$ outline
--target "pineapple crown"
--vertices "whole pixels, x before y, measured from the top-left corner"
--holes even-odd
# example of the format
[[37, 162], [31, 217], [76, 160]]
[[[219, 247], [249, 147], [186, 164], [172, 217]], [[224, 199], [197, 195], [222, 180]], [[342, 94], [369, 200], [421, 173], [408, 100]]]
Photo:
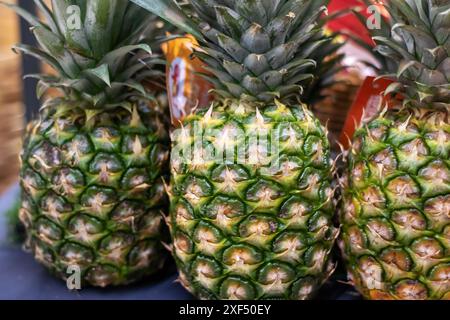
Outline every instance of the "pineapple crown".
[[386, 61], [390, 61], [391, 65], [384, 64], [384, 72], [388, 72], [387, 77], [395, 78], [397, 82], [393, 84], [387, 89], [385, 93], [399, 92], [405, 96], [405, 104], [418, 107], [449, 108], [450, 104], [450, 4], [448, 0], [391, 0], [385, 6], [391, 17], [390, 21], [383, 18], [381, 30], [370, 30], [377, 45], [376, 50]]
[[342, 44], [335, 42], [336, 34], [327, 35], [322, 31], [327, 20], [324, 16], [329, 0], [190, 0], [193, 15], [189, 18], [181, 11], [175, 0], [131, 0], [194, 34], [200, 40], [201, 49], [196, 52], [197, 56], [206, 63], [208, 74], [204, 74], [205, 78], [214, 84], [216, 94], [224, 99], [232, 98], [243, 99], [257, 104], [271, 102], [276, 99], [286, 102], [297, 102], [300, 97], [306, 102], [310, 102], [319, 96], [320, 88], [332, 84], [333, 75], [340, 69], [338, 64], [342, 57], [336, 53]]
[[162, 27], [155, 17], [129, 1], [121, 0], [51, 0], [51, 9], [41, 0], [34, 0], [45, 20], [44, 22], [18, 6], [11, 4], [4, 4], [14, 10], [31, 25], [31, 31], [39, 44], [38, 48], [23, 44], [14, 46], [13, 50], [28, 54], [37, 58], [52, 67], [57, 72], [53, 74], [28, 75], [39, 80], [37, 87], [37, 94], [40, 99], [49, 88], [60, 89], [65, 98], [79, 102], [76, 106], [88, 109], [98, 109], [113, 108], [126, 102], [141, 99], [155, 99], [142, 84], [143, 79], [158, 78], [159, 86], [165, 74], [157, 66], [165, 63], [156, 54], [152, 54], [151, 44], [158, 40], [157, 35], [150, 32]]
[[244, 98], [249, 101], [262, 102], [269, 102], [276, 98], [283, 100], [300, 97], [302, 93], [314, 80], [317, 60], [320, 51], [331, 42], [331, 37], [324, 37], [321, 29], [324, 25], [320, 18], [327, 8], [328, 0], [248, 0], [240, 1], [218, 0], [191, 0], [192, 5], [198, 16], [200, 29], [205, 39], [203, 48], [205, 52], [197, 52], [197, 55], [208, 65], [207, 69], [214, 77], [205, 75], [215, 86], [217, 94], [225, 98]]

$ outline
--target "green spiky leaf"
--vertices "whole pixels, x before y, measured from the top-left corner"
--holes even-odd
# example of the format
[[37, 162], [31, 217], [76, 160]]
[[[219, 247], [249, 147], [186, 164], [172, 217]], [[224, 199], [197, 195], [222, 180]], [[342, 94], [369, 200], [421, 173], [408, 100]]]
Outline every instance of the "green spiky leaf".
[[196, 25], [186, 15], [181, 9], [175, 1], [171, 0], [130, 0], [138, 5], [153, 13], [157, 15], [188, 33], [192, 34], [201, 40], [202, 36]]

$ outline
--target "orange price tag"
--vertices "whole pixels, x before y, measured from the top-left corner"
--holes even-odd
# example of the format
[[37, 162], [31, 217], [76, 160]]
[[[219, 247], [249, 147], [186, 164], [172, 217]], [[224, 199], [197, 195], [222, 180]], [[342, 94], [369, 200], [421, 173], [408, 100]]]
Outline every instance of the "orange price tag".
[[356, 98], [348, 113], [344, 127], [340, 137], [340, 142], [345, 148], [349, 148], [349, 138], [351, 139], [357, 127], [361, 123], [363, 115], [366, 118], [370, 118], [376, 115], [382, 106], [386, 105], [389, 107], [393, 106], [397, 98], [387, 97], [383, 94], [388, 86], [394, 82], [391, 80], [382, 78], [377, 80], [373, 77], [367, 77], [360, 88]]
[[206, 73], [203, 63], [197, 58], [192, 57], [193, 51], [198, 45], [197, 41], [190, 34], [185, 37], [177, 38], [169, 41], [161, 46], [166, 56], [167, 64], [166, 77], [168, 98], [171, 112], [172, 124], [176, 127], [184, 117], [190, 114], [196, 107], [207, 107], [211, 100], [210, 90], [214, 87], [198, 74], [200, 73]]

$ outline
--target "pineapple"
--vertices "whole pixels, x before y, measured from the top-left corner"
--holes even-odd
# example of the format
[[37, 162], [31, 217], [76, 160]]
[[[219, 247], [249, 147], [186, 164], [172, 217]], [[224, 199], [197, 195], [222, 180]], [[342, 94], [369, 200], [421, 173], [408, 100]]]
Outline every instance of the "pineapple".
[[167, 257], [161, 241], [167, 238], [161, 211], [167, 206], [162, 177], [169, 172], [167, 164], [169, 141], [166, 113], [158, 107], [157, 100], [146, 88], [159, 84], [159, 91], [164, 80], [163, 65], [158, 55], [152, 54], [150, 45], [144, 42], [146, 36], [155, 35], [156, 18], [129, 1], [119, 0], [62, 1], [53, 0], [51, 11], [43, 1], [35, 1], [46, 20], [41, 21], [16, 6], [9, 5], [31, 24], [33, 33], [39, 44], [39, 48], [22, 45], [15, 46], [14, 50], [35, 56], [55, 69], [55, 75], [32, 75], [39, 79], [37, 91], [40, 97], [49, 89], [57, 89], [43, 105], [37, 119], [28, 125], [21, 158], [20, 184], [23, 192], [19, 215], [27, 234], [26, 247], [33, 252], [36, 259], [61, 278], [68, 278], [74, 270], [80, 270], [83, 284], [96, 286], [121, 285], [135, 281], [160, 269]]
[[343, 186], [343, 203], [340, 218], [343, 226], [339, 243], [346, 261], [350, 280], [366, 299], [450, 299], [450, 122], [450, 3], [446, 0], [391, 0], [386, 8], [392, 19], [380, 30], [375, 30], [374, 40], [378, 43], [377, 51], [386, 58], [384, 65], [385, 71], [390, 70], [395, 62], [394, 82], [385, 92], [400, 92], [405, 102], [389, 110], [385, 109], [356, 131], [348, 157], [348, 169], [342, 180]]
[[[204, 38], [199, 39], [204, 46], [196, 53], [205, 63], [211, 75], [206, 77], [215, 85], [216, 100], [210, 108], [198, 110], [182, 121], [180, 129], [174, 131], [171, 161], [172, 180], [169, 188], [171, 207], [168, 222], [173, 240], [173, 254], [177, 263], [182, 284], [197, 297], [204, 299], [310, 299], [335, 269], [330, 254], [338, 232], [333, 223], [333, 167], [326, 130], [299, 99], [313, 81], [316, 63], [312, 58], [323, 54], [323, 44], [332, 41], [321, 34], [322, 18], [328, 0], [254, 0], [250, 1], [192, 0], [191, 4], [196, 14], [194, 18]], [[154, 0], [139, 1], [140, 5], [155, 11]]]

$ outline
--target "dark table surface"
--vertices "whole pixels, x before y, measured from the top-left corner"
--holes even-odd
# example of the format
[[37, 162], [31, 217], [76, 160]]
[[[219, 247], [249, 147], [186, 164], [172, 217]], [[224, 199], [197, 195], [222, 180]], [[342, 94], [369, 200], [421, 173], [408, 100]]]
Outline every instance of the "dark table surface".
[[[189, 300], [194, 298], [176, 281], [177, 275], [174, 265], [170, 263], [164, 271], [148, 279], [142, 281], [137, 284], [124, 287], [102, 289], [92, 288], [86, 288], [79, 291], [68, 291], [65, 282], [50, 275], [45, 268], [38, 264], [30, 254], [22, 250], [20, 245], [12, 241], [5, 212], [11, 207], [18, 196], [18, 187], [14, 186], [0, 197], [0, 299], [27, 299], [50, 300], [90, 300], [97, 299], [120, 300]], [[319, 295], [318, 299], [352, 300], [359, 298], [349, 287], [334, 280], [326, 284]]]

